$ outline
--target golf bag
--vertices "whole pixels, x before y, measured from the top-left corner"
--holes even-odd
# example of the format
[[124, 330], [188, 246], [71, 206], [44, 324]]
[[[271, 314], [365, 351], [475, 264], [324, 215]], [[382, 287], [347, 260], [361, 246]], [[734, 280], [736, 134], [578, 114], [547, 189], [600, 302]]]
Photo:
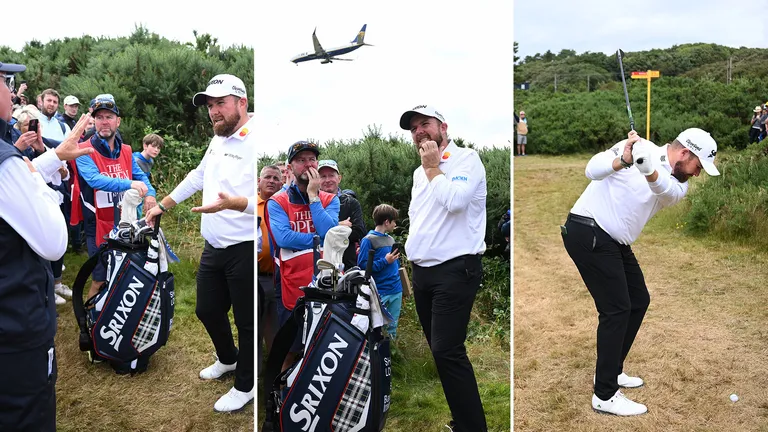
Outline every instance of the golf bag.
[[[268, 358], [264, 376], [266, 416], [262, 432], [328, 432], [379, 431], [384, 429], [390, 405], [391, 385], [390, 339], [382, 334], [382, 326], [387, 323], [371, 274], [372, 255], [365, 275], [357, 266], [340, 276], [339, 263], [315, 259], [315, 278], [310, 285], [302, 288], [304, 296], [299, 298], [292, 316], [276, 335]], [[296, 363], [281, 373], [282, 364], [298, 332], [303, 330], [303, 355]], [[320, 239], [316, 237], [315, 257], [320, 256], [316, 249]], [[334, 227], [346, 229], [347, 237], [351, 230], [347, 227]], [[337, 255], [340, 264], [343, 249]], [[321, 262], [326, 267], [318, 272]]]
[[[108, 361], [117, 374], [140, 373], [147, 369], [150, 356], [166, 343], [172, 326], [175, 300], [173, 274], [168, 271], [163, 239], [159, 227], [159, 216], [154, 231], [142, 220], [136, 221], [136, 209], [132, 207], [134, 223], [122, 221], [96, 253], [87, 260], [78, 273], [74, 284], [72, 301], [75, 315], [80, 331], [79, 346], [81, 351], [87, 352], [91, 362]], [[83, 303], [83, 292], [86, 281], [99, 261], [103, 262], [107, 269], [107, 281], [99, 289], [98, 293]]]

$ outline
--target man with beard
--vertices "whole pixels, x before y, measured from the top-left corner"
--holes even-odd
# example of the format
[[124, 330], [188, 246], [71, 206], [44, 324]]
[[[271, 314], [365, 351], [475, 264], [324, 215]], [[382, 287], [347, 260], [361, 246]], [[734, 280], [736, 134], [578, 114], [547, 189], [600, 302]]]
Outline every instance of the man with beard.
[[[74, 171], [73, 197], [72, 212], [70, 224], [76, 226], [82, 219], [89, 256], [93, 256], [118, 221], [115, 220], [116, 208], [122, 200], [123, 192], [132, 189], [137, 190], [141, 196], [145, 196], [144, 204], [147, 209], [155, 206], [155, 190], [144, 173], [133, 159], [130, 145], [124, 143], [115, 133], [121, 122], [118, 108], [113, 98], [108, 95], [99, 95], [92, 104], [96, 133], [87, 141], [79, 145], [84, 148], [92, 147], [95, 151], [88, 155], [77, 158]], [[106, 280], [106, 267], [100, 260], [92, 272], [92, 281], [88, 294], [88, 299], [98, 293], [99, 288]]]
[[470, 432], [485, 432], [487, 428], [484, 412], [471, 362], [467, 356], [465, 342], [470, 314], [483, 274], [481, 255], [485, 252], [486, 213], [485, 209], [487, 192], [485, 170], [477, 152], [471, 149], [458, 147], [447, 135], [447, 124], [442, 114], [431, 106], [419, 105], [401, 115], [400, 128], [410, 131], [421, 159], [421, 165], [414, 171], [412, 193], [408, 214], [410, 221], [409, 235], [405, 245], [406, 255], [413, 265], [413, 293], [418, 316], [433, 356], [453, 419], [449, 428], [454, 431]]
[[627, 139], [592, 157], [584, 171], [591, 182], [573, 206], [561, 231], [565, 248], [575, 264], [594, 301], [599, 317], [597, 333], [597, 359], [592, 408], [599, 412], [623, 416], [638, 415], [647, 412], [647, 407], [626, 398], [619, 388], [643, 386], [642, 378], [628, 376], [624, 371], [624, 362], [636, 336], [650, 301], [643, 274], [631, 247], [650, 218], [660, 209], [673, 205], [682, 200], [688, 189], [688, 177], [699, 175], [703, 168], [711, 176], [720, 175], [714, 164], [718, 146], [710, 134], [698, 128], [691, 128], [682, 131], [673, 142], [661, 147], [640, 138], [634, 130], [630, 132]]
[[[66, 251], [67, 234], [66, 225], [60, 214], [57, 195], [46, 184], [61, 166], [61, 161], [73, 159], [94, 150], [78, 148], [75, 138], [66, 140], [54, 150], [45, 150], [40, 132], [28, 131], [23, 134], [24, 139], [35, 139], [35, 147], [43, 153], [32, 162], [24, 159], [18, 149], [12, 146], [9, 137], [12, 106], [11, 95], [14, 85], [14, 74], [26, 71], [26, 66], [0, 63], [0, 182], [4, 185], [0, 190], [0, 289], [0, 406], [0, 430], [56, 431], [56, 407], [57, 355], [54, 345], [54, 338], [57, 328], [53, 278], [49, 262], [58, 260]], [[86, 121], [84, 117], [75, 128], [78, 134], [83, 130]]]
[[260, 219], [260, 227], [262, 235], [258, 257], [258, 298], [257, 302], [259, 322], [258, 329], [258, 352], [257, 363], [261, 364], [261, 354], [262, 340], [267, 351], [271, 350], [272, 343], [278, 329], [277, 310], [275, 300], [274, 263], [270, 246], [270, 237], [266, 226], [265, 211], [267, 201], [282, 188], [282, 174], [278, 165], [269, 165], [262, 168], [259, 180], [257, 202], [257, 214]]
[[43, 137], [53, 141], [61, 142], [69, 135], [71, 131], [69, 126], [59, 121], [57, 114], [60, 99], [59, 94], [56, 90], [49, 88], [42, 92], [42, 104], [41, 113], [44, 115], [39, 119]]
[[357, 265], [357, 245], [366, 233], [360, 202], [354, 196], [342, 192], [339, 185], [342, 178], [336, 161], [332, 160], [320, 160], [318, 171], [321, 177], [321, 190], [335, 195], [339, 197], [340, 204], [339, 217], [339, 224], [349, 226], [353, 230], [348, 238], [349, 244], [343, 255], [343, 263], [346, 270]]
[[[299, 287], [308, 285], [313, 280], [313, 256], [312, 251], [314, 235], [319, 235], [322, 243], [328, 230], [338, 225], [339, 199], [334, 195], [320, 190], [321, 178], [317, 169], [319, 152], [317, 144], [305, 141], [298, 141], [289, 147], [287, 160], [289, 172], [293, 174], [294, 179], [293, 183], [269, 199], [267, 205], [266, 218], [268, 231], [277, 265], [275, 269], [275, 291], [279, 323], [281, 327], [291, 316], [297, 300], [303, 294]], [[283, 365], [283, 370], [290, 366], [301, 348], [300, 336], [298, 334]]]
[[[155, 208], [147, 210], [146, 220], [153, 224], [156, 217], [199, 191], [203, 192], [202, 204], [201, 229], [205, 242], [197, 274], [197, 297], [196, 314], [206, 329], [216, 350], [217, 359], [212, 365], [201, 370], [199, 375], [202, 380], [214, 380], [234, 371], [235, 377], [234, 386], [213, 404], [216, 412], [231, 412], [240, 410], [254, 398], [254, 273], [255, 269], [254, 244], [254, 224], [255, 194], [254, 177], [256, 137], [254, 123], [247, 115], [248, 101], [245, 86], [238, 77], [227, 74], [213, 76], [204, 92], [197, 93], [192, 99], [195, 106], [206, 105], [215, 134], [200, 164], [167, 196]], [[232, 307], [239, 338], [239, 351], [234, 342], [228, 312]]]

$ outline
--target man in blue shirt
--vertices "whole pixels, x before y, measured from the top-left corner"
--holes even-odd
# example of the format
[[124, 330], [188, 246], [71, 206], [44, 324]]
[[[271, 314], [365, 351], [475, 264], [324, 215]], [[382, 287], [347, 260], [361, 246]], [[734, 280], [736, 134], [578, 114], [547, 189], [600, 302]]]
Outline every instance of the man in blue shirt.
[[[79, 206], [73, 206], [73, 213], [81, 210], [89, 256], [95, 254], [99, 246], [120, 218], [119, 204], [123, 196], [122, 192], [132, 189], [137, 190], [141, 196], [146, 196], [144, 202], [147, 211], [156, 205], [155, 190], [150, 183], [148, 178], [133, 158], [130, 145], [124, 144], [116, 132], [120, 124], [119, 110], [113, 98], [108, 95], [99, 95], [94, 101], [92, 105], [96, 131], [89, 141], [80, 144], [85, 147], [92, 147], [96, 150], [89, 155], [78, 157], [76, 163], [77, 181], [74, 187], [73, 196], [79, 196]], [[96, 294], [99, 288], [106, 280], [106, 267], [100, 262], [93, 271], [92, 282], [88, 295], [88, 299]]]

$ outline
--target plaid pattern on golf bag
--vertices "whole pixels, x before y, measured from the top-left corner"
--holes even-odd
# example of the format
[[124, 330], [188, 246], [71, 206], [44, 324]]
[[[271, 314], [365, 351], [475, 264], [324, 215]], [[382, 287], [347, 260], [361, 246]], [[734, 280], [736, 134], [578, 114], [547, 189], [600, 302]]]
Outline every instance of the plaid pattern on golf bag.
[[333, 431], [346, 432], [351, 430], [351, 428], [361, 423], [364, 415], [365, 409], [371, 395], [371, 368], [370, 357], [367, 342], [364, 350], [357, 364], [348, 384], [333, 420]]
[[132, 342], [138, 352], [143, 352], [156, 341], [160, 334], [162, 313], [161, 306], [161, 298], [160, 287], [156, 286], [153, 292], [148, 306], [139, 324], [137, 331], [132, 339]]

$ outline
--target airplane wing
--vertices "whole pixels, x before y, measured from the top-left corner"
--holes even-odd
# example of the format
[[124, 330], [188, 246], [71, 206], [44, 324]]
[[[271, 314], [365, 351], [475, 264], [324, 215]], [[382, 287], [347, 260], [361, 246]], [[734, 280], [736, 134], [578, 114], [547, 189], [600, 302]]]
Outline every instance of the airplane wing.
[[325, 51], [320, 44], [318, 39], [316, 35], [316, 28], [314, 32], [313, 30], [313, 35], [312, 35], [315, 52], [315, 54], [321, 56], [325, 56]]

